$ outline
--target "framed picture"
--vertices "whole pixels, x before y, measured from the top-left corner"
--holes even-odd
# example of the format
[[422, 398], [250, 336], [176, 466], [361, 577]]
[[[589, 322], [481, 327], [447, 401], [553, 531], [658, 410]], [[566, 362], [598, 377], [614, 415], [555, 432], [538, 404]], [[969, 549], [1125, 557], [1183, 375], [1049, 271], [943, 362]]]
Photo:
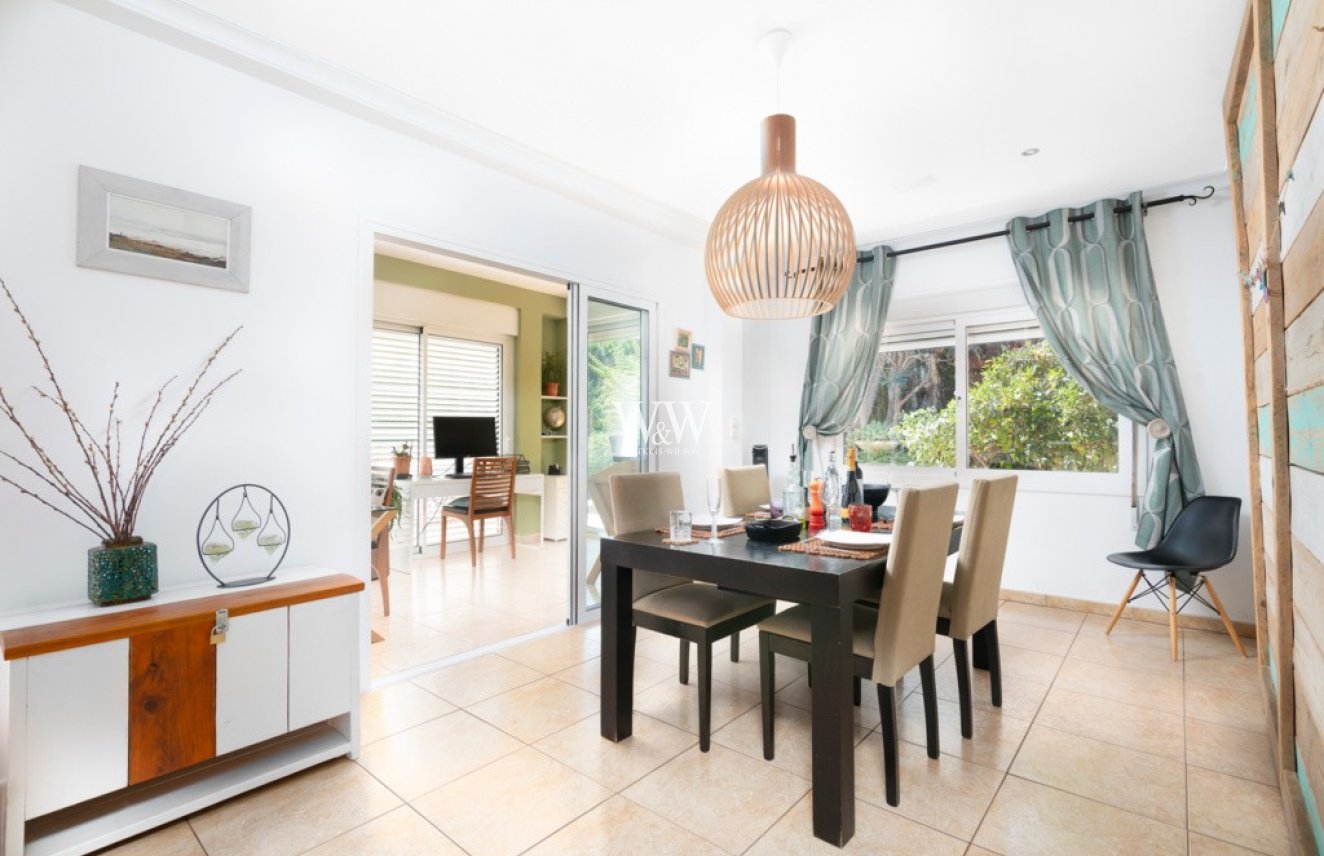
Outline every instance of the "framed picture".
[[677, 328], [676, 333], [676, 343], [675, 348], [680, 349], [689, 350], [692, 343], [692, 331]]
[[677, 378], [689, 378], [691, 373], [691, 352], [687, 349], [676, 348], [670, 351], [669, 376]]
[[705, 360], [706, 350], [705, 346], [698, 344], [691, 345], [691, 365], [694, 370], [703, 370], [705, 366]]
[[247, 292], [249, 283], [251, 207], [246, 206], [80, 165], [77, 244], [77, 265], [87, 267], [243, 292]]

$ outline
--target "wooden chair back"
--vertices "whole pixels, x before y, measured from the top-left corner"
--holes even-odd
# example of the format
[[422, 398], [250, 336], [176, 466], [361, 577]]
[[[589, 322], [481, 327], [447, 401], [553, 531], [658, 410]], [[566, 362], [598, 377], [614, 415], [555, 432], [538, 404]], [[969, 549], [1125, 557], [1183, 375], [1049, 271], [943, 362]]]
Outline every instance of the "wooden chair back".
[[473, 460], [470, 493], [469, 511], [470, 517], [509, 509], [513, 503], [513, 499], [516, 470], [516, 458], [512, 456], [506, 457], [481, 457]]

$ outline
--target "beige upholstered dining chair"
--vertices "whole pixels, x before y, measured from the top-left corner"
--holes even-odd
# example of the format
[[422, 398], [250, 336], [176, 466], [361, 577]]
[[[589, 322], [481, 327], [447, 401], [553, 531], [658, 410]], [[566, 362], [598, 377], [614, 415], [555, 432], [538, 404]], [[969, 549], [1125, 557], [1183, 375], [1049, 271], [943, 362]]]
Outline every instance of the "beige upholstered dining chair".
[[944, 582], [936, 631], [952, 639], [960, 705], [961, 732], [964, 739], [971, 739], [973, 730], [973, 707], [967, 643], [977, 633], [981, 633], [987, 650], [992, 705], [1000, 707], [1002, 702], [1000, 660], [996, 626], [1002, 577], [1018, 480], [1016, 475], [989, 479], [976, 479], [972, 482], [969, 503], [962, 531], [954, 582]]
[[[447, 517], [461, 520], [467, 527], [470, 547], [471, 566], [476, 566], [477, 553], [482, 551], [485, 539], [485, 520], [497, 518], [505, 520], [512, 560], [516, 556], [513, 516], [516, 457], [480, 457], [473, 460], [469, 495], [447, 501], [442, 508], [440, 557], [444, 562], [447, 545]], [[478, 527], [477, 539], [473, 528], [476, 523]]]
[[770, 503], [770, 486], [767, 468], [761, 464], [756, 465], [728, 468], [724, 468], [721, 473], [722, 491], [722, 514], [730, 516], [738, 516], [760, 510], [760, 506]]
[[[952, 483], [904, 490], [899, 499], [878, 610], [862, 604], [854, 605], [853, 661], [855, 676], [871, 679], [877, 686], [883, 740], [886, 800], [891, 807], [899, 804], [899, 781], [895, 686], [905, 674], [918, 665], [921, 677], [929, 758], [939, 758], [939, 744], [934, 660], [935, 630], [958, 487]], [[759, 624], [764, 757], [770, 761], [774, 756], [773, 721], [776, 654], [781, 654], [808, 661], [812, 653], [811, 611], [801, 604]]]
[[[642, 569], [634, 568], [633, 573], [633, 625], [678, 638], [680, 642], [682, 684], [687, 682], [689, 642], [694, 642], [698, 647], [699, 733], [701, 751], [707, 752], [710, 745], [712, 644], [754, 625], [775, 613], [775, 602], [770, 599], [724, 589]], [[669, 527], [669, 511], [685, 508], [680, 476], [675, 472], [614, 475], [611, 479], [611, 499], [617, 532], [623, 534]]]

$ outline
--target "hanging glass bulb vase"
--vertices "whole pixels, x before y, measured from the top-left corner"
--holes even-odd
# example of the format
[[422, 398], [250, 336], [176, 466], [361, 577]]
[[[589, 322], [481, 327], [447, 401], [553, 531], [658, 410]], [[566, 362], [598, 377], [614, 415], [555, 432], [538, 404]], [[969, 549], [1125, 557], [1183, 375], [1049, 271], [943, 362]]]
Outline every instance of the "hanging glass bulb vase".
[[217, 506], [213, 523], [207, 535], [203, 540], [201, 553], [214, 565], [234, 550], [235, 543], [226, 530], [220, 518], [219, 511], [219, 506]]
[[257, 537], [257, 544], [264, 549], [270, 555], [274, 554], [275, 550], [286, 542], [287, 534], [277, 519], [274, 506], [275, 500], [273, 495], [269, 500], [269, 507], [266, 520]]
[[242, 492], [240, 503], [231, 522], [231, 531], [241, 539], [246, 539], [261, 527], [260, 516], [252, 504], [246, 486]]

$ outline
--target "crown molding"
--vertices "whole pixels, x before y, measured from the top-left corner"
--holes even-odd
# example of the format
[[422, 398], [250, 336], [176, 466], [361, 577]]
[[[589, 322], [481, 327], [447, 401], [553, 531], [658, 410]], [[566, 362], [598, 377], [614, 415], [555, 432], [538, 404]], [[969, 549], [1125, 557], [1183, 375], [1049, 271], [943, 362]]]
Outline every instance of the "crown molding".
[[321, 103], [494, 169], [561, 196], [678, 241], [701, 246], [708, 226], [700, 218], [604, 179], [353, 72], [302, 53], [176, 0], [59, 0], [66, 5]]

